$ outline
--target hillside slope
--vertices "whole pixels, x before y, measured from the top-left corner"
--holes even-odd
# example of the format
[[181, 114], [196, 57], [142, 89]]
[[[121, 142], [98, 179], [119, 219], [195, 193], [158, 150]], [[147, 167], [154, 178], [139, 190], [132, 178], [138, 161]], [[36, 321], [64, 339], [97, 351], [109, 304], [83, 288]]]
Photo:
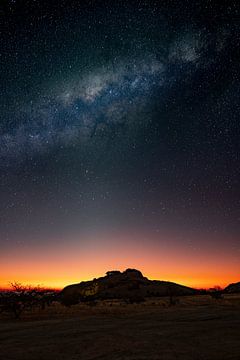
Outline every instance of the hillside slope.
[[228, 285], [224, 290], [224, 292], [231, 293], [240, 293], [240, 282], [236, 282], [238, 283], [233, 283]]
[[110, 271], [106, 273], [106, 276], [95, 279], [91, 281], [86, 281], [67, 286], [63, 289], [60, 295], [64, 304], [73, 304], [88, 299], [111, 299], [115, 298], [122, 299], [139, 299], [152, 296], [169, 296], [192, 295], [196, 293], [196, 290], [185, 286], [170, 282], [164, 281], [150, 280], [142, 275], [141, 271], [134, 269], [128, 269], [123, 272], [117, 271]]

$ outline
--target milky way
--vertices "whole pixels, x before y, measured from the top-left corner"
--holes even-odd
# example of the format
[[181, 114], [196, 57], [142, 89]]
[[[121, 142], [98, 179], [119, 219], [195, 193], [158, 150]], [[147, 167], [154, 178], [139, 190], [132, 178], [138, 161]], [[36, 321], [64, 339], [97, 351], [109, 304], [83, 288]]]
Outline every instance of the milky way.
[[[13, 114], [15, 125], [7, 126], [2, 133], [0, 140], [0, 153], [3, 165], [12, 160], [22, 161], [39, 153], [47, 152], [49, 148], [78, 142], [88, 147], [95, 138], [101, 136], [103, 141], [108, 141], [117, 135], [122, 134], [131, 136], [131, 130], [137, 128], [149, 120], [149, 116], [142, 115], [140, 110], [151, 106], [152, 101], [157, 100], [159, 106], [164, 106], [166, 99], [177, 86], [184, 87], [191, 86], [196, 73], [202, 71], [209, 71], [209, 67], [214, 63], [216, 57], [224, 53], [229, 34], [219, 32], [211, 42], [204, 37], [204, 33], [191, 33], [181, 36], [166, 47], [165, 54], [160, 57], [155, 54], [149, 54], [141, 58], [132, 56], [126, 59], [116, 59], [100, 68], [91, 68], [86, 72], [76, 71], [56, 86], [54, 83], [48, 86], [46, 93], [42, 93], [35, 99], [24, 105]], [[210, 45], [212, 49], [212, 53], [210, 57], [205, 54]]]
[[[68, 241], [73, 233], [79, 240], [79, 245], [84, 243], [84, 233], [111, 232], [114, 228], [126, 233], [132, 229], [149, 231], [149, 242], [152, 233], [159, 234], [165, 230], [178, 232], [189, 249], [202, 249], [210, 236], [214, 245], [228, 246], [223, 234], [231, 235], [230, 248], [237, 252], [239, 248], [240, 215], [239, 190], [239, 64], [237, 51], [239, 47], [238, 3], [234, 1], [220, 7], [210, 2], [206, 7], [197, 2], [153, 2], [137, 1], [133, 4], [126, 2], [107, 2], [94, 0], [75, 3], [61, 0], [57, 6], [48, 2], [33, 2], [8, 1], [3, 7], [4, 13], [1, 60], [4, 68], [1, 73], [0, 144], [0, 243], [9, 252], [16, 247], [27, 248], [37, 244], [62, 244], [60, 237]], [[184, 240], [187, 232], [192, 234], [191, 241]], [[215, 240], [218, 234], [223, 240]]]

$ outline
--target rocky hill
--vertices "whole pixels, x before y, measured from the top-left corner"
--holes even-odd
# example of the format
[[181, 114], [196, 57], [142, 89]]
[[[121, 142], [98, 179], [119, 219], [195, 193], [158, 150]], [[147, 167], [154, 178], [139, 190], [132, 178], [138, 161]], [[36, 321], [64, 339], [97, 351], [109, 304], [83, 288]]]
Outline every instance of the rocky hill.
[[238, 283], [233, 283], [227, 286], [224, 290], [224, 292], [229, 293], [240, 293], [240, 282], [236, 282]]
[[75, 304], [81, 301], [93, 299], [119, 299], [140, 300], [146, 297], [159, 296], [169, 296], [192, 295], [196, 293], [197, 291], [191, 288], [174, 283], [165, 281], [150, 280], [142, 275], [141, 271], [134, 269], [128, 269], [123, 272], [117, 271], [110, 271], [106, 273], [106, 276], [95, 279], [91, 281], [84, 281], [77, 284], [66, 286], [62, 291], [60, 295], [63, 303], [67, 305]]

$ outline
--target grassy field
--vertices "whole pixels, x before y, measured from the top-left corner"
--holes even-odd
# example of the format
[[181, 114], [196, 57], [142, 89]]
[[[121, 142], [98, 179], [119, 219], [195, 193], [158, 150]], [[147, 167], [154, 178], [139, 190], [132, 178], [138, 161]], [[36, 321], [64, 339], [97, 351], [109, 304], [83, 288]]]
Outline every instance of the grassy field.
[[169, 360], [176, 359], [187, 360], [191, 359], [206, 360], [240, 360], [240, 295], [225, 295], [224, 300], [214, 300], [207, 296], [182, 297], [176, 306], [168, 306], [168, 298], [150, 299], [143, 304], [127, 305], [117, 301], [101, 302], [95, 306], [77, 305], [70, 308], [66, 308], [56, 303], [43, 311], [39, 309], [24, 314], [21, 320], [12, 320], [8, 314], [2, 314], [0, 321], [0, 360], [91, 360], [95, 359], [118, 360], [122, 359], [131, 360]]

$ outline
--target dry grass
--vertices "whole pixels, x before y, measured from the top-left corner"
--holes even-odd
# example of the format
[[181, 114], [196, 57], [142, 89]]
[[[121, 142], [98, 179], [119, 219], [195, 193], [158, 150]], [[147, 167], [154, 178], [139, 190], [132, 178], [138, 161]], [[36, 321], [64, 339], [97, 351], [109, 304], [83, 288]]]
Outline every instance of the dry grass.
[[226, 295], [223, 300], [216, 300], [203, 296], [180, 297], [180, 303], [175, 306], [169, 306], [169, 298], [156, 298], [148, 299], [145, 303], [128, 305], [117, 301], [105, 301], [93, 306], [81, 304], [68, 308], [56, 303], [43, 311], [39, 309], [24, 314], [22, 320], [14, 320], [3, 314], [0, 321], [0, 360], [71, 360], [75, 359], [92, 360], [102, 359], [111, 360], [130, 359], [128, 360], [180, 359], [187, 360], [191, 359], [202, 360], [240, 360], [240, 295]]

